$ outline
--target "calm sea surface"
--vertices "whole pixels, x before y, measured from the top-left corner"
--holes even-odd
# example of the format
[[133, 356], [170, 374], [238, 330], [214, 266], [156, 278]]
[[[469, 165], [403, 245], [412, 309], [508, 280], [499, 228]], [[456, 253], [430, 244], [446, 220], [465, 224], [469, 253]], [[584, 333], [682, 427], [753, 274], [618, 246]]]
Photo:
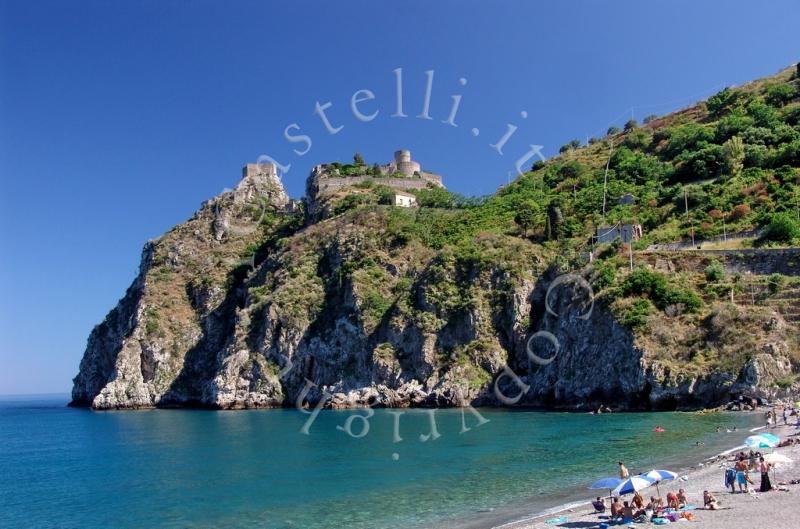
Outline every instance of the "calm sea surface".
[[[394, 416], [390, 410], [376, 410], [365, 434], [364, 421], [350, 418], [351, 437], [346, 432], [348, 418], [367, 411], [322, 411], [305, 435], [300, 431], [309, 416], [296, 410], [230, 411], [165, 410], [101, 412], [67, 408], [65, 397], [0, 398], [0, 527], [129, 528], [173, 527], [332, 528], [487, 527], [593, 494], [584, 487], [597, 478], [616, 473], [616, 460], [623, 460], [634, 471], [662, 468], [677, 469], [740, 443], [760, 418], [754, 415], [671, 413], [593, 415], [520, 411], [480, 410], [488, 422], [478, 426], [478, 419], [468, 412], [463, 415], [468, 431], [463, 432], [460, 410], [437, 410], [434, 416], [439, 438], [419, 439], [432, 431], [429, 412], [408, 409], [399, 417], [399, 442], [394, 442]], [[714, 433], [715, 426], [738, 427], [737, 433]], [[655, 426], [665, 427], [666, 433], [653, 433]]]

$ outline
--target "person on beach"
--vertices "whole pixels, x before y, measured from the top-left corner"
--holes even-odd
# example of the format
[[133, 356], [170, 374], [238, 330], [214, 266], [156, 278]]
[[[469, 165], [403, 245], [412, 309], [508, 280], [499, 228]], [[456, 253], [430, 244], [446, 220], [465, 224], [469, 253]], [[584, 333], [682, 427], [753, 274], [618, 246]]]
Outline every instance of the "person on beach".
[[677, 495], [678, 503], [678, 508], [682, 508], [688, 505], [688, 499], [686, 495], [685, 490], [681, 488], [678, 493]]
[[605, 512], [606, 508], [606, 506], [605, 499], [601, 497], [597, 497], [595, 501], [591, 503], [595, 510], [596, 513], [601, 513]]
[[788, 412], [787, 407], [784, 407], [783, 410], [782, 414], [784, 423], [784, 425], [788, 425], [788, 419], [789, 415]]
[[769, 472], [771, 465], [765, 461], [763, 457], [759, 457], [759, 469], [761, 473], [761, 482], [759, 490], [761, 492], [767, 492], [772, 489], [772, 488], [769, 476]]
[[630, 506], [628, 501], [625, 501], [622, 508], [621, 513], [623, 523], [628, 523], [632, 522], [636, 514], [632, 506]]
[[667, 494], [666, 498], [667, 502], [667, 507], [677, 510], [679, 508], [678, 503], [678, 497], [674, 492], [670, 491]]
[[650, 501], [644, 508], [644, 514], [652, 519], [653, 518], [658, 517], [660, 513], [663, 509], [663, 500], [659, 497], [651, 496]]
[[614, 497], [610, 509], [611, 519], [614, 520], [621, 517], [621, 512], [623, 508], [622, 504], [619, 497]]
[[704, 508], [708, 510], [715, 510], [719, 509], [719, 504], [717, 499], [707, 490], [703, 491]]
[[639, 509], [643, 509], [644, 507], [644, 499], [641, 494], [637, 491], [636, 491], [632, 499], [632, 503], [635, 507]]
[[745, 459], [744, 454], [741, 454], [739, 458], [734, 467], [736, 471], [736, 482], [738, 485], [740, 493], [743, 492], [749, 492], [747, 479], [746, 474], [749, 465]]
[[620, 479], [624, 480], [629, 478], [629, 472], [627, 468], [623, 463], [623, 462], [619, 461], [618, 463], [619, 467], [619, 471]]

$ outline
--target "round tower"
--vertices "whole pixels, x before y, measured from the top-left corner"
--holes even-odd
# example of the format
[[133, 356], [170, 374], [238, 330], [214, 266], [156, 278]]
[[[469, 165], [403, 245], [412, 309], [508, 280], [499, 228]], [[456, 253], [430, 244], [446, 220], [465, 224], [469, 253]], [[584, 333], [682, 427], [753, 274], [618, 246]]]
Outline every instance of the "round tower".
[[411, 154], [409, 150], [399, 150], [394, 152], [395, 161], [398, 165], [403, 162], [411, 162]]
[[413, 176], [415, 172], [421, 172], [420, 164], [411, 160], [411, 154], [409, 150], [399, 150], [395, 152], [395, 162], [396, 170], [408, 177]]

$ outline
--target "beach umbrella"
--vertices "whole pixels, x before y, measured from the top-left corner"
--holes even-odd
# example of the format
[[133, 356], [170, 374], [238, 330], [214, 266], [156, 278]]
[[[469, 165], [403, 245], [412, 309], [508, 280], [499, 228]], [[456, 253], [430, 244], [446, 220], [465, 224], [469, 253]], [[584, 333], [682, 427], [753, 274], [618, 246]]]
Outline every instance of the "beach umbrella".
[[760, 433], [757, 435], [765, 438], [777, 444], [780, 443], [780, 438], [777, 436], [773, 434], [769, 433]]
[[774, 440], [763, 435], [755, 435], [745, 438], [745, 445], [751, 448], [772, 448], [776, 447], [778, 443]]
[[676, 479], [678, 477], [677, 473], [672, 472], [667, 470], [658, 470], [654, 469], [648, 472], [640, 474], [640, 476], [653, 480], [656, 486], [658, 494], [660, 498], [660, 491], [657, 484], [661, 481], [672, 480]]
[[613, 490], [613, 494], [620, 495], [629, 494], [638, 491], [654, 484], [654, 480], [653, 479], [637, 475], [629, 478], [625, 480]]
[[781, 453], [774, 452], [763, 456], [765, 461], [766, 462], [773, 466], [773, 479], [776, 479], [776, 468], [777, 464], [788, 463], [792, 463], [793, 460]]
[[790, 463], [794, 461], [783, 454], [775, 452], [763, 456], [764, 460], [768, 463], [772, 464], [785, 463]]
[[593, 489], [598, 489], [609, 490], [609, 499], [613, 498], [612, 497], [612, 490], [622, 483], [624, 480], [614, 477], [606, 477], [595, 482], [588, 488]]

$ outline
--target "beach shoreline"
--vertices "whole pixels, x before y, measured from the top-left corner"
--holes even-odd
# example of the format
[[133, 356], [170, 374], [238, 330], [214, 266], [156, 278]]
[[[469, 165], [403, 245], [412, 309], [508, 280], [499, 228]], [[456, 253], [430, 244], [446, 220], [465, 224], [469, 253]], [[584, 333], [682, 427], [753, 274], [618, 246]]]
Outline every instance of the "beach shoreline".
[[[692, 504], [702, 506], [702, 492], [708, 489], [722, 504], [722, 510], [710, 511], [695, 509], [695, 521], [701, 521], [703, 527], [714, 529], [741, 529], [752, 527], [760, 527], [772, 529], [797, 529], [800, 525], [800, 511], [793, 507], [800, 495], [800, 485], [788, 485], [788, 492], [774, 491], [768, 493], [732, 494], [723, 487], [722, 465], [731, 455], [740, 451], [749, 451], [744, 444], [739, 444], [688, 467], [679, 473], [680, 478], [674, 482], [666, 481], [661, 483], [662, 497], [666, 495], [666, 491], [684, 488]], [[545, 529], [557, 527], [568, 528], [591, 528], [607, 521], [594, 512], [591, 502], [597, 494], [586, 499], [553, 506], [525, 518], [491, 526], [491, 529]], [[795, 462], [779, 466], [777, 480], [772, 481], [774, 487], [779, 482], [800, 478], [800, 444], [773, 450], [787, 456]], [[800, 433], [800, 427], [781, 425], [769, 430], [784, 439], [787, 435]], [[743, 437], [765, 430], [765, 425], [742, 431]], [[740, 505], [751, 506], [757, 502], [761, 506], [768, 504], [775, 504], [767, 509], [736, 508]], [[752, 489], [757, 491], [760, 478], [755, 472], [751, 472]], [[741, 515], [732, 520], [731, 511], [742, 511]], [[649, 488], [642, 493], [647, 497], [650, 493]], [[765, 454], [771, 449], [761, 449]], [[723, 516], [714, 516], [725, 512]]]

